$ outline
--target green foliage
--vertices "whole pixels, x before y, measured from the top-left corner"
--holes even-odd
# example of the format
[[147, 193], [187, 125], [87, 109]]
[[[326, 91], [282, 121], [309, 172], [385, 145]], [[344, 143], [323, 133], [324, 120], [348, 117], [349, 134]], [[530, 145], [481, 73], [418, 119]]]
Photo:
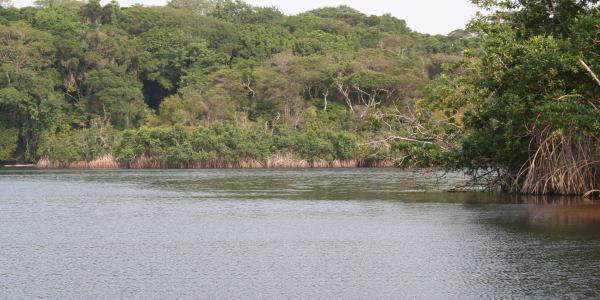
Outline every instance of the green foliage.
[[223, 123], [215, 123], [208, 127], [199, 127], [195, 130], [188, 130], [181, 126], [149, 128], [144, 126], [138, 130], [125, 131], [121, 143], [116, 151], [118, 159], [123, 162], [128, 162], [142, 156], [150, 157], [164, 163], [171, 164], [178, 164], [219, 158], [224, 161], [237, 161], [248, 158], [259, 159], [265, 159], [268, 155], [268, 146], [261, 142], [262, 138], [251, 131], [234, 125]]
[[[173, 92], [176, 88], [180, 78], [183, 69], [190, 65], [194, 57], [191, 55], [195, 49], [204, 45], [195, 45], [192, 37], [187, 33], [181, 30], [173, 29], [154, 28], [139, 36], [142, 46], [145, 50], [141, 58], [141, 62], [144, 67], [143, 72], [143, 78], [155, 82], [162, 88], [168, 92]], [[202, 43], [202, 41], [198, 41], [195, 43]]]
[[229, 123], [217, 122], [207, 127], [201, 126], [191, 130], [180, 126], [151, 128], [143, 127], [138, 130], [129, 130], [124, 132], [123, 137], [115, 153], [121, 162], [128, 162], [142, 156], [151, 157], [161, 162], [169, 164], [178, 164], [212, 159], [233, 162], [249, 159], [264, 160], [274, 154], [295, 154], [298, 158], [311, 160], [322, 159], [326, 160], [358, 158], [358, 136], [349, 133], [315, 128], [302, 133], [282, 128], [276, 132], [268, 132], [254, 126], [244, 127]]
[[[495, 13], [475, 19], [471, 25], [482, 37], [482, 51], [467, 53], [464, 61], [437, 78], [429, 91], [429, 108], [438, 110], [449, 123], [448, 130], [452, 132], [458, 127], [462, 129], [459, 166], [474, 168], [499, 168], [513, 174], [517, 173], [532, 156], [532, 150], [539, 146], [535, 140], [543, 131], [550, 130], [555, 137], [575, 138], [599, 136], [600, 105], [600, 85], [594, 79], [591, 73], [600, 71], [600, 50], [598, 43], [600, 15], [596, 1], [473, 1], [483, 7], [498, 9]], [[585, 63], [593, 72], [584, 68]]]
[[240, 0], [216, 0], [214, 2], [212, 10], [209, 15], [219, 19], [225, 20], [229, 22], [236, 23], [256, 24], [273, 23], [283, 19], [283, 14], [276, 9], [267, 7], [267, 8], [254, 7]]
[[358, 158], [358, 137], [353, 134], [345, 132], [337, 132], [325, 129], [311, 129], [297, 136], [295, 140], [295, 145], [291, 146], [290, 153], [296, 153], [301, 159], [321, 159], [325, 160], [342, 159], [351, 159]]
[[[423, 35], [410, 30], [403, 21], [389, 15], [368, 16], [347, 6], [321, 8], [294, 16], [286, 16], [275, 8], [256, 7], [239, 0], [172, 0], [165, 6], [146, 7], [139, 5], [121, 8], [115, 0], [103, 5], [100, 1], [38, 0], [35, 7], [7, 8], [3, 1], [0, 12], [0, 116], [10, 128], [18, 128], [18, 137], [13, 139], [14, 129], [5, 131], [14, 147], [4, 146], [2, 156], [33, 162], [44, 156], [66, 161], [85, 160], [109, 153], [118, 154], [121, 161], [129, 161], [141, 155], [151, 156], [163, 162], [178, 163], [210, 158], [237, 160], [249, 158], [261, 159], [276, 154], [291, 154], [304, 159], [348, 159], [374, 156], [361, 145], [364, 140], [386, 138], [389, 123], [396, 130], [411, 126], [382, 116], [412, 106], [431, 77], [437, 76], [445, 63], [455, 61], [462, 50], [476, 40], [470, 32], [458, 31], [447, 37]], [[97, 136], [107, 132], [125, 136], [96, 147]], [[577, 30], [585, 33], [595, 20], [581, 20]], [[382, 158], [394, 158], [398, 153], [389, 151], [389, 144]], [[110, 128], [100, 134], [97, 121]], [[583, 36], [577, 43], [585, 44]]]
[[108, 70], [102, 70], [100, 71], [93, 71], [88, 74], [89, 77], [86, 82], [86, 86], [89, 92], [86, 101], [88, 111], [93, 115], [109, 120], [114, 125], [119, 128], [127, 128], [139, 126], [144, 120], [148, 112], [145, 106], [140, 83], [131, 79], [120, 77]]
[[270, 26], [249, 24], [243, 27], [240, 31], [240, 47], [237, 51], [237, 55], [242, 58], [249, 59], [264, 59], [281, 52], [290, 48], [290, 44], [291, 36], [285, 28], [279, 26], [269, 25]]
[[116, 156], [119, 161], [130, 161], [137, 157], [144, 156], [150, 157], [169, 163], [182, 163], [207, 158], [207, 154], [202, 152], [198, 153], [193, 152], [189, 133], [181, 126], [170, 128], [151, 128], [143, 127], [137, 130], [129, 130], [124, 132], [122, 141], [118, 146], [115, 152]]
[[248, 158], [261, 159], [267, 158], [269, 154], [268, 149], [268, 141], [264, 141], [263, 135], [259, 132], [255, 132], [250, 128], [245, 128], [228, 123], [223, 123], [219, 122], [213, 124], [207, 128], [200, 127], [193, 133], [193, 143], [196, 150], [210, 153], [215, 157], [230, 161], [234, 161]]
[[416, 143], [406, 142], [396, 142], [391, 145], [390, 152], [402, 155], [402, 159], [398, 163], [402, 166], [432, 167], [446, 166], [452, 163], [447, 161], [452, 157], [437, 145], [424, 145]]
[[19, 145], [19, 150], [27, 160], [35, 157], [40, 134], [43, 130], [56, 125], [61, 115], [63, 103], [59, 93], [55, 89], [58, 84], [58, 73], [51, 68], [52, 61], [48, 58], [54, 50], [51, 35], [23, 26], [8, 27], [0, 25], [0, 39], [4, 42], [0, 47], [0, 73], [4, 75], [0, 79], [0, 110], [10, 123], [17, 124], [20, 128], [20, 139], [24, 142]]
[[47, 131], [43, 133], [38, 151], [40, 156], [46, 157], [50, 160], [64, 162], [85, 161], [89, 161], [114, 153], [118, 144], [121, 139], [121, 132], [108, 125], [103, 124], [98, 120], [93, 120], [89, 128], [75, 130], [65, 129], [55, 132]]
[[0, 162], [6, 161], [10, 161], [16, 159], [15, 155], [17, 150], [17, 145], [19, 134], [19, 130], [16, 128], [5, 127], [5, 124], [0, 124]]

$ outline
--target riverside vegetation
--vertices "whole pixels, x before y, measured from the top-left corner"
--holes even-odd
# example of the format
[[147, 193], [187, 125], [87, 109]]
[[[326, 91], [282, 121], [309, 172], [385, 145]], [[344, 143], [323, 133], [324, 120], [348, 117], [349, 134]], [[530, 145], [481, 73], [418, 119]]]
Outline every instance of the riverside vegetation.
[[474, 0], [477, 5], [491, 12], [476, 17], [465, 30], [457, 30], [445, 37], [416, 33], [392, 15], [368, 16], [346, 6], [319, 9], [286, 17], [275, 8], [262, 8], [231, 0], [173, 0], [163, 7], [134, 6], [121, 8], [115, 1], [103, 6], [97, 1], [39, 0], [35, 7], [15, 8], [5, 4], [0, 9], [0, 162], [33, 162], [43, 167], [100, 168], [236, 168], [416, 166], [468, 170], [476, 180], [485, 179], [487, 187], [532, 194], [593, 194], [600, 186], [600, 79], [600, 16], [597, 1], [548, 1]]
[[[36, 162], [46, 167], [181, 167], [331, 167], [390, 166], [403, 163], [434, 166], [441, 153], [431, 137], [418, 135], [405, 116], [423, 94], [425, 85], [441, 72], [443, 64], [461, 59], [461, 51], [477, 43], [470, 33], [460, 30], [446, 37], [419, 34], [409, 29], [404, 22], [389, 15], [368, 16], [348, 7], [325, 8], [287, 17], [276, 9], [254, 7], [240, 1], [173, 0], [165, 7], [134, 6], [122, 8], [114, 1], [102, 7], [98, 1], [38, 1], [36, 7], [4, 8], [0, 11], [0, 34], [1, 38], [0, 123], [4, 134], [0, 161]], [[403, 136], [406, 140], [392, 140], [390, 136]]]

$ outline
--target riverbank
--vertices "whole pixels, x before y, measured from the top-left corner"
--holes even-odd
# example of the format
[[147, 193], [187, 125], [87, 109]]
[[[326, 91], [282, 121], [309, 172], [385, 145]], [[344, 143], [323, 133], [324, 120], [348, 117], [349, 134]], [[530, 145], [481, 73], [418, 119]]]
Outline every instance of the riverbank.
[[155, 169], [273, 169], [322, 168], [390, 168], [396, 166], [396, 162], [392, 160], [343, 159], [327, 160], [316, 160], [296, 159], [288, 155], [278, 155], [272, 156], [265, 160], [247, 159], [232, 161], [217, 159], [213, 159], [173, 163], [162, 161], [152, 157], [145, 156], [141, 156], [127, 162], [120, 163], [111, 155], [106, 155], [97, 159], [86, 161], [63, 162], [46, 158], [42, 158], [34, 165], [29, 166], [44, 169]]

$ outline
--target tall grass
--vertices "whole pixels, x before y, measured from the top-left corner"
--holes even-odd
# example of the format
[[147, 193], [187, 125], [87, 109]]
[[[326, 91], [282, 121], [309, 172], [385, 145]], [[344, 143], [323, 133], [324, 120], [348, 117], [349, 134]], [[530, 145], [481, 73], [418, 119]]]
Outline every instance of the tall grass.
[[111, 155], [105, 155], [101, 157], [90, 161], [61, 162], [57, 161], [46, 158], [42, 158], [37, 162], [36, 167], [41, 168], [57, 168], [80, 169], [118, 169], [119, 165], [115, 158]]
[[171, 163], [160, 161], [148, 156], [140, 156], [125, 164], [125, 168], [136, 169], [262, 169], [283, 169], [306, 168], [385, 168], [392, 167], [396, 164], [390, 160], [384, 160], [380, 161], [376, 160], [350, 159], [338, 159], [330, 161], [324, 160], [314, 160], [298, 159], [289, 154], [287, 155], [274, 155], [265, 160], [258, 160], [250, 158], [234, 161], [230, 161], [216, 158], [205, 160], [180, 163]]
[[176, 163], [172, 163], [161, 161], [149, 156], [140, 156], [128, 162], [120, 164], [110, 155], [106, 155], [98, 159], [90, 161], [61, 162], [44, 158], [40, 159], [36, 165], [39, 168], [57, 168], [80, 169], [115, 169], [119, 168], [140, 169], [283, 169], [306, 168], [383, 168], [394, 167], [395, 163], [391, 160], [338, 159], [332, 161], [322, 160], [311, 160], [297, 159], [289, 155], [274, 155], [265, 160], [258, 160], [250, 158], [236, 161], [231, 161], [220, 159], [212, 159], [196, 161]]

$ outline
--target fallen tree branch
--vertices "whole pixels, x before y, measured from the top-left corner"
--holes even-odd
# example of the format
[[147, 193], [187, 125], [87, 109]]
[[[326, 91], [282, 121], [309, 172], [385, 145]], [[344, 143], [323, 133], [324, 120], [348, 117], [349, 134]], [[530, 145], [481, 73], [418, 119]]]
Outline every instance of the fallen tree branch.
[[382, 143], [394, 140], [399, 140], [411, 142], [420, 143], [430, 145], [434, 145], [434, 143], [432, 142], [420, 140], [415, 139], [411, 138], [396, 136], [391, 136], [387, 138], [382, 140], [379, 140], [363, 144], [361, 144], [361, 146]]

